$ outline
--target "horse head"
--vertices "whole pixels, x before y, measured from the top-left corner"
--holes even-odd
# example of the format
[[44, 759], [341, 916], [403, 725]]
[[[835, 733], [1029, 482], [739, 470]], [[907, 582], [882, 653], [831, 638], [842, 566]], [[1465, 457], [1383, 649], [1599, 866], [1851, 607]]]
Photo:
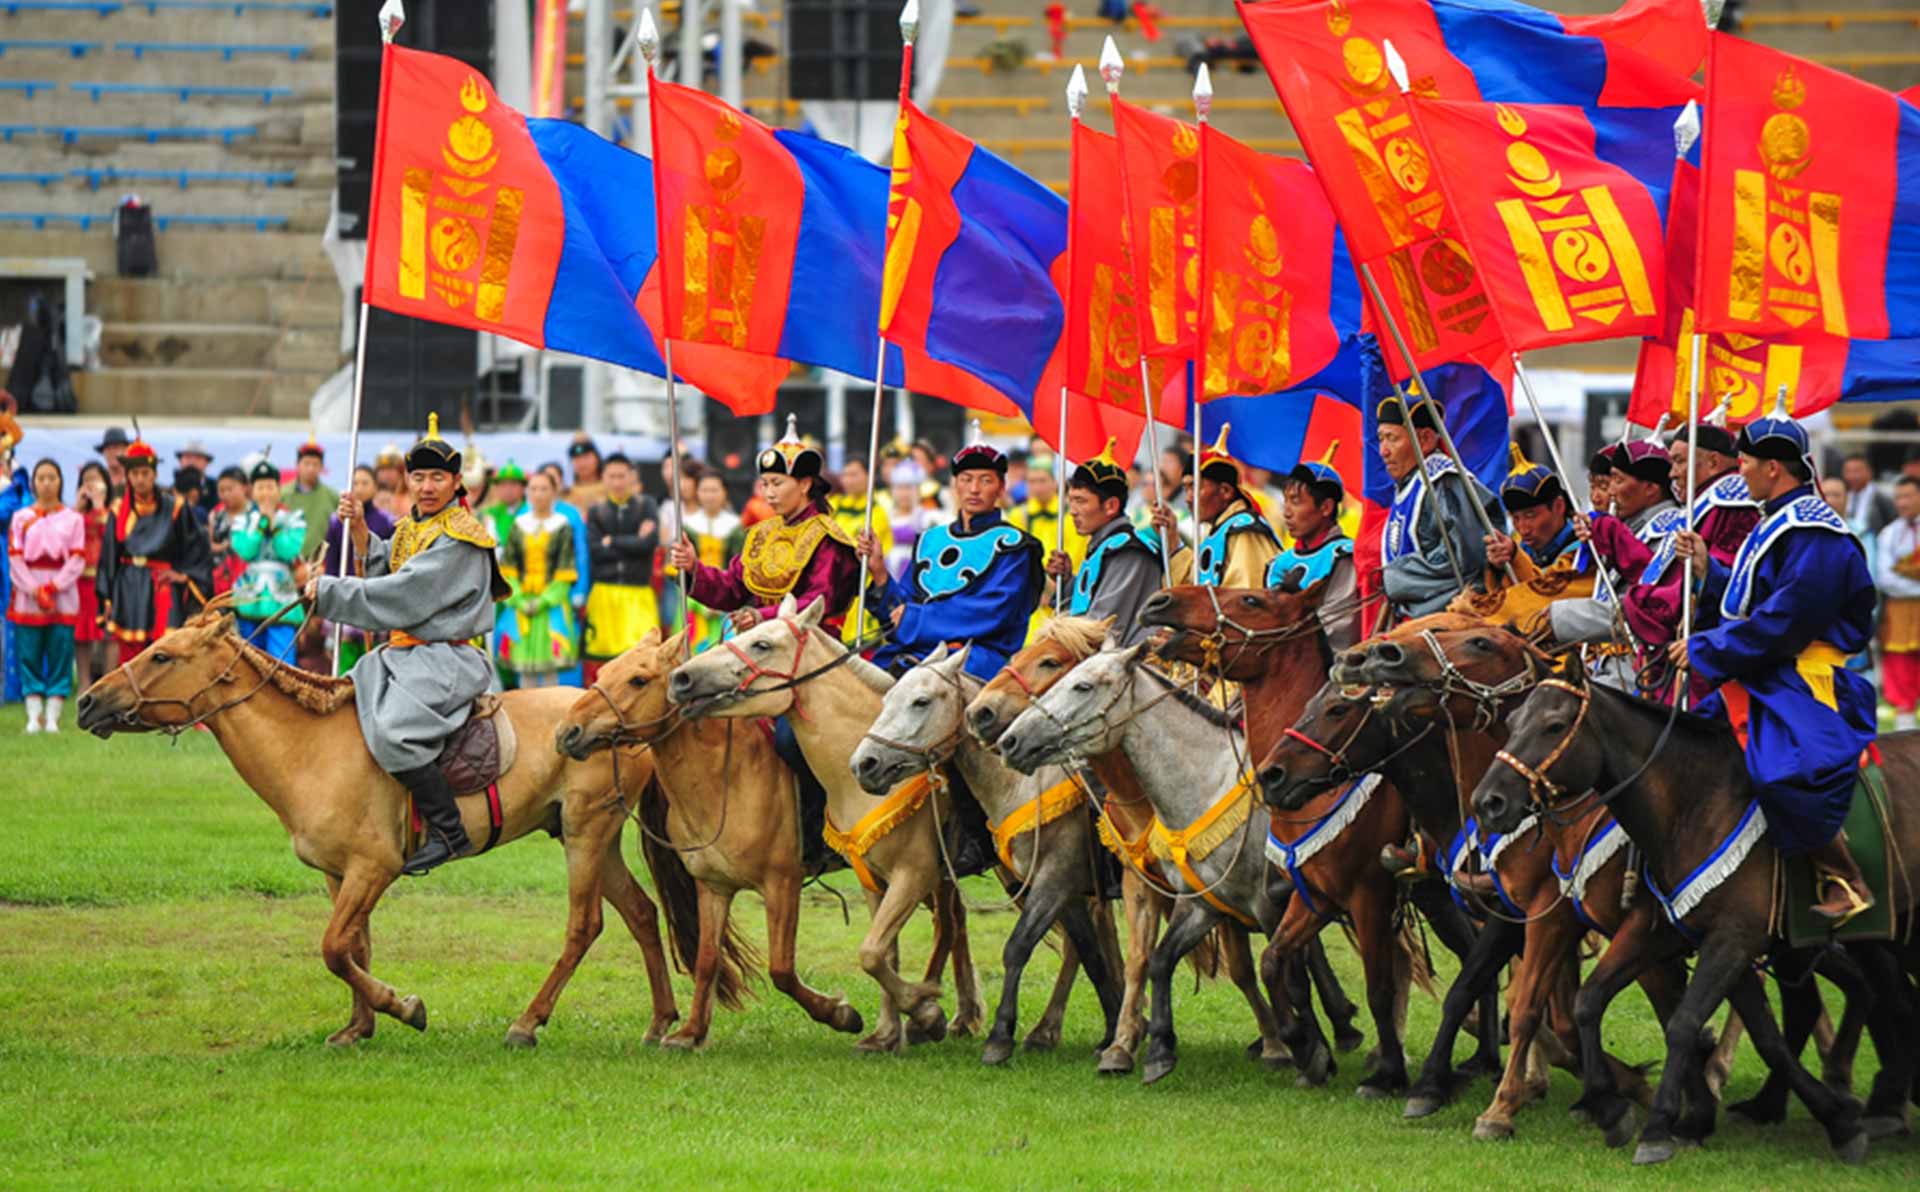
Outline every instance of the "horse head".
[[[1441, 612], [1413, 619], [1355, 645], [1337, 657], [1331, 676], [1335, 681], [1354, 686], [1370, 686], [1385, 683], [1401, 684], [1403, 680], [1391, 677], [1406, 667], [1418, 665], [1428, 652], [1422, 634], [1492, 628], [1491, 623], [1470, 614]], [[1407, 679], [1405, 685], [1418, 685], [1415, 680]]]
[[1370, 682], [1394, 689], [1389, 715], [1431, 720], [1443, 713], [1456, 722], [1479, 729], [1497, 726], [1501, 704], [1524, 694], [1538, 678], [1553, 669], [1553, 659], [1523, 637], [1506, 628], [1468, 618], [1464, 627], [1455, 614], [1440, 614], [1404, 625], [1396, 634], [1374, 642], [1371, 657], [1364, 670]]
[[1013, 721], [1000, 736], [996, 745], [1009, 766], [1029, 775], [1043, 765], [1107, 753], [1118, 748], [1131, 715], [1115, 715], [1116, 708], [1132, 689], [1143, 646], [1108, 645], [1067, 672]]
[[668, 699], [692, 719], [710, 716], [740, 718], [779, 717], [793, 708], [808, 649], [815, 639], [824, 614], [824, 600], [817, 598], [801, 611], [792, 595], [783, 599], [775, 616], [678, 665], [668, 681]]
[[1271, 653], [1288, 641], [1304, 641], [1318, 630], [1317, 614], [1328, 587], [1324, 579], [1303, 592], [1296, 587], [1243, 589], [1185, 585], [1162, 590], [1148, 599], [1141, 611], [1141, 624], [1172, 629], [1174, 634], [1157, 650], [1162, 656], [1218, 672], [1226, 679], [1242, 683], [1263, 678], [1274, 668]]
[[78, 727], [104, 739], [116, 732], [178, 731], [196, 723], [220, 703], [222, 691], [237, 682], [242, 645], [233, 631], [232, 594], [223, 592], [180, 628], [170, 630], [126, 663], [97, 680], [75, 701]]
[[972, 686], [964, 669], [971, 645], [949, 652], [944, 643], [918, 665], [902, 676], [884, 697], [881, 712], [850, 758], [851, 769], [862, 788], [871, 794], [884, 794], [912, 774], [928, 770], [952, 756], [966, 731], [966, 709]]
[[679, 711], [668, 702], [666, 675], [687, 658], [687, 633], [683, 631], [665, 639], [658, 628], [650, 630], [636, 645], [603, 666], [594, 685], [578, 699], [555, 729], [555, 751], [577, 761], [618, 742], [650, 746], [682, 723]]
[[1045, 621], [1028, 645], [1016, 653], [973, 699], [967, 709], [968, 725], [978, 740], [989, 747], [995, 746], [1005, 729], [1063, 676], [1099, 650], [1110, 634], [1114, 620], [1061, 616]]
[[1389, 718], [1380, 714], [1375, 690], [1363, 687], [1348, 687], [1330, 679], [1311, 699], [1296, 724], [1287, 730], [1261, 763], [1258, 774], [1265, 803], [1277, 810], [1296, 811], [1316, 796], [1368, 772], [1397, 747], [1396, 728]]
[[1472, 794], [1472, 806], [1483, 830], [1502, 834], [1514, 830], [1527, 815], [1552, 807], [1568, 794], [1589, 791], [1599, 784], [1605, 754], [1589, 712], [1594, 697], [1583, 669], [1576, 664], [1565, 667], [1560, 675], [1539, 682], [1508, 720], [1509, 739]]

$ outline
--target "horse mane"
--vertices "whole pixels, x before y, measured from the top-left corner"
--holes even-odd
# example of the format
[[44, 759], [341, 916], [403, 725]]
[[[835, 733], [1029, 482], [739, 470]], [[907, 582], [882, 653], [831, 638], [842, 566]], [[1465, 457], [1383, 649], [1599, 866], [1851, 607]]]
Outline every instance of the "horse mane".
[[[841, 666], [857, 678], [870, 690], [883, 696], [896, 684], [894, 678], [856, 653]], [[850, 653], [845, 644], [836, 637], [815, 625], [810, 632], [816, 639], [842, 653]]]
[[1238, 719], [1189, 690], [1170, 676], [1154, 667], [1140, 665], [1137, 669], [1151, 678], [1163, 688], [1173, 700], [1202, 717], [1214, 727], [1233, 729], [1239, 728]]
[[1676, 714], [1669, 705], [1605, 684], [1589, 682], [1589, 689], [1596, 691], [1603, 691], [1638, 714], [1651, 719], [1664, 720], [1670, 715], [1674, 717], [1675, 730], [1699, 739], [1703, 743], [1719, 742], [1738, 745], [1729, 722], [1717, 717], [1706, 716], [1689, 710], [1681, 710]]
[[1075, 616], [1056, 616], [1045, 621], [1033, 636], [1031, 644], [1047, 641], [1061, 646], [1078, 659], [1090, 657], [1101, 649], [1108, 632], [1106, 620]]
[[354, 684], [350, 678], [320, 675], [277, 660], [263, 650], [241, 638], [236, 630], [229, 629], [242, 655], [278, 690], [291, 698], [307, 711], [320, 716], [330, 715], [354, 699]]

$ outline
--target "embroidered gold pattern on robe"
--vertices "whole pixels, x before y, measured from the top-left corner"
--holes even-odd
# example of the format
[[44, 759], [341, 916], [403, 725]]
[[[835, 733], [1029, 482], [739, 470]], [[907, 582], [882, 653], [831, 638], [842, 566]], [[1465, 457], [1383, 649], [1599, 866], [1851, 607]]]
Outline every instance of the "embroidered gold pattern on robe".
[[742, 551], [743, 579], [749, 591], [767, 603], [775, 603], [790, 593], [823, 541], [830, 539], [852, 547], [852, 540], [833, 518], [825, 514], [817, 514], [796, 525], [790, 525], [778, 518], [765, 519], [750, 528]]
[[389, 566], [390, 571], [398, 572], [410, 558], [428, 548], [442, 536], [492, 552], [497, 546], [497, 541], [472, 512], [454, 502], [428, 519], [417, 520], [410, 516], [401, 519], [395, 529], [391, 540]]

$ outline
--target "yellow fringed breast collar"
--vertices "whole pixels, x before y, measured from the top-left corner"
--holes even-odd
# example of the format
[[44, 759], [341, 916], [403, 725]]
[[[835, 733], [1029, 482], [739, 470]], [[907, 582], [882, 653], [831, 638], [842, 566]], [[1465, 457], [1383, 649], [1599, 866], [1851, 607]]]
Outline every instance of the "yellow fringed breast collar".
[[1220, 899], [1192, 867], [1193, 862], [1203, 860], [1223, 844], [1246, 823], [1252, 809], [1252, 788], [1257, 778], [1249, 771], [1205, 812], [1184, 829], [1169, 829], [1156, 818], [1148, 835], [1151, 850], [1156, 859], [1174, 864], [1188, 885], [1215, 909], [1256, 930], [1259, 925], [1243, 912]]
[[996, 850], [1003, 864], [1011, 871], [1018, 873], [1011, 852], [1016, 839], [1022, 832], [1031, 832], [1060, 818], [1078, 806], [1084, 797], [1078, 782], [1070, 776], [1017, 808], [992, 828]]
[[844, 857], [865, 889], [876, 894], [884, 892], [864, 860], [867, 853], [885, 836], [916, 813], [926, 801], [931, 790], [931, 778], [922, 773], [900, 785], [882, 802], [864, 815], [852, 828], [843, 832], [834, 825], [829, 814], [823, 824], [823, 837], [826, 844]]

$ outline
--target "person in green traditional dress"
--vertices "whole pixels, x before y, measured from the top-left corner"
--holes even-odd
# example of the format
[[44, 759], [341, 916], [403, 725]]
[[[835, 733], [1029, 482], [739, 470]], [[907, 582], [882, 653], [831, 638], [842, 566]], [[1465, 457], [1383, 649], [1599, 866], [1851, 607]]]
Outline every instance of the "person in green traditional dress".
[[540, 471], [527, 481], [527, 510], [514, 519], [501, 561], [501, 573], [512, 589], [506, 603], [515, 613], [512, 640], [502, 642], [506, 666], [517, 675], [520, 687], [557, 686], [559, 673], [575, 665], [579, 646], [570, 590], [578, 574], [570, 520], [556, 510], [557, 487], [550, 476]]
[[233, 526], [230, 538], [230, 552], [246, 566], [235, 582], [233, 606], [241, 636], [283, 662], [293, 665], [297, 632], [305, 617], [293, 568], [299, 562], [309, 530], [303, 512], [281, 505], [280, 469], [264, 457], [255, 464], [250, 474], [253, 504]]

